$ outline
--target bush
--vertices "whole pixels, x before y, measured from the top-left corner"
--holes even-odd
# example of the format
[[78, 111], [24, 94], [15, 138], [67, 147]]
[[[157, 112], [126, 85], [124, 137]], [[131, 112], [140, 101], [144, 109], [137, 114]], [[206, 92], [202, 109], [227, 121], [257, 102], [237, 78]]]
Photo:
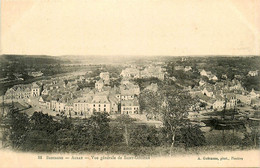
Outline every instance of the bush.
[[188, 147], [200, 146], [205, 145], [206, 141], [205, 137], [203, 133], [197, 125], [193, 126], [194, 125], [189, 125], [180, 129], [180, 131], [176, 136], [176, 141], [179, 142], [175, 144], [185, 144], [183, 145], [187, 148]]
[[135, 126], [132, 130], [131, 128], [130, 137], [130, 145], [133, 146], [142, 146], [146, 147], [157, 146], [161, 145], [161, 142], [159, 138], [159, 130], [154, 127], [145, 125], [141, 125], [139, 126]]
[[254, 146], [256, 147], [260, 145], [260, 135], [258, 131], [256, 130], [254, 130], [250, 133], [245, 133], [245, 137], [243, 139], [242, 145], [245, 146]]

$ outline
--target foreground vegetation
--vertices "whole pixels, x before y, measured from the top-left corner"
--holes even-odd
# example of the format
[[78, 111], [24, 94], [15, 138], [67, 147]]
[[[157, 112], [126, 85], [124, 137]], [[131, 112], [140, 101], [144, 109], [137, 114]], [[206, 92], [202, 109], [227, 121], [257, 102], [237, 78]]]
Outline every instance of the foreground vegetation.
[[16, 150], [36, 152], [82, 152], [105, 153], [123, 154], [146, 155], [165, 155], [188, 154], [217, 151], [230, 150], [237, 150], [245, 148], [249, 149], [254, 147], [253, 139], [249, 136], [245, 137], [232, 136], [232, 133], [227, 133], [225, 143], [220, 143], [222, 134], [214, 132], [206, 134], [201, 131], [198, 126], [186, 125], [181, 127], [175, 134], [175, 140], [173, 145], [171, 130], [168, 130], [167, 127], [157, 128], [152, 126], [142, 125], [136, 125], [131, 118], [125, 115], [119, 117], [114, 120], [110, 120], [107, 113], [94, 113], [90, 118], [82, 120], [81, 124], [69, 118], [65, 118], [58, 120], [46, 114], [40, 112], [36, 112], [30, 117], [23, 113], [12, 110], [8, 115], [4, 117], [2, 122], [4, 126], [3, 136], [2, 140], [5, 147], [10, 147]]

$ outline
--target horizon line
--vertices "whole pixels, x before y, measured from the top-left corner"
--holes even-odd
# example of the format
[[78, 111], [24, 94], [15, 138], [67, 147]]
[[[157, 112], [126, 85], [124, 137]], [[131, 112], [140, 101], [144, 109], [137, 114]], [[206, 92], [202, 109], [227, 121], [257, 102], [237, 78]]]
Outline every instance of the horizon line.
[[207, 54], [199, 55], [194, 54], [190, 55], [129, 55], [125, 54], [119, 55], [100, 55], [96, 54], [90, 55], [92, 54], [86, 55], [76, 54], [72, 55], [74, 54], [55, 55], [41, 54], [17, 54], [9, 53], [7, 54], [0, 54], [0, 56], [8, 56], [12, 55], [17, 56], [41, 56], [58, 57], [66, 57], [75, 56], [88, 57], [92, 56], [97, 57], [102, 57], [106, 56], [113, 57], [131, 57], [135, 58], [142, 57], [259, 57], [260, 55], [239, 55], [221, 54], [216, 54], [218, 55], [211, 54], [205, 55]]

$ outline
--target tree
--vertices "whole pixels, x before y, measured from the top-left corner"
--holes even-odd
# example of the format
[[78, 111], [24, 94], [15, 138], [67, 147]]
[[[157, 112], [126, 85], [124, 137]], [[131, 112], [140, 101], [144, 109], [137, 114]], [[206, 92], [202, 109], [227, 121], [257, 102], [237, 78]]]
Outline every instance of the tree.
[[140, 95], [139, 99], [140, 105], [140, 109], [141, 111], [145, 111], [149, 117], [150, 118], [158, 118], [162, 102], [162, 100], [159, 93], [158, 92], [154, 92], [149, 90], [143, 90]]
[[110, 131], [108, 113], [94, 112], [92, 116], [89, 119], [86, 124], [88, 136], [90, 137], [89, 140], [88, 139], [90, 145], [97, 146], [101, 146], [105, 145], [109, 143], [109, 135]]
[[205, 137], [203, 133], [200, 129], [198, 125], [194, 125], [188, 124], [186, 126], [181, 128], [179, 133], [176, 138], [176, 140], [177, 138], [179, 143], [183, 143], [185, 146], [185, 148], [189, 147], [200, 146], [204, 145], [206, 142]]
[[133, 121], [135, 121], [135, 119], [131, 118], [127, 115], [121, 115], [116, 118], [117, 123], [118, 121], [120, 125], [123, 125], [125, 131], [124, 132], [124, 137], [126, 145], [129, 146], [129, 141], [130, 137], [128, 129], [128, 126], [133, 124]]
[[30, 124], [31, 130], [37, 130], [44, 131], [48, 132], [49, 135], [53, 134], [53, 133], [61, 128], [61, 125], [57, 122], [53, 120], [53, 117], [48, 115], [49, 114], [44, 114], [41, 112], [34, 112], [32, 116], [30, 118]]
[[259, 142], [260, 136], [260, 129], [259, 131], [260, 126], [259, 121], [258, 121], [260, 117], [260, 112], [255, 112], [252, 119], [248, 120], [244, 120], [244, 125], [246, 129], [246, 132], [244, 134], [245, 136], [243, 140], [244, 145], [251, 145], [256, 147], [259, 146], [260, 140]]
[[27, 135], [26, 142], [22, 145], [24, 146], [24, 150], [45, 151], [53, 151], [54, 147], [57, 143], [57, 136], [56, 132], [62, 128], [60, 123], [58, 121], [54, 121], [52, 116], [47, 115], [49, 114], [44, 114], [41, 112], [34, 112], [32, 116], [30, 117], [29, 130], [30, 130], [28, 134]]
[[11, 145], [14, 149], [17, 149], [21, 147], [26, 140], [27, 133], [29, 132], [29, 120], [27, 115], [23, 113], [19, 113], [17, 110], [13, 109], [10, 110], [10, 111], [4, 119], [3, 123], [7, 129], [4, 134], [6, 135], [7, 139], [9, 138]]
[[161, 144], [161, 140], [159, 134], [160, 134], [159, 130], [154, 127], [155, 126], [141, 125], [134, 125], [130, 131], [130, 142], [131, 146], [135, 146], [138, 147], [143, 146], [147, 147], [158, 146]]
[[162, 82], [162, 80], [161, 82], [158, 78], [154, 77], [151, 77], [147, 78], [138, 78], [133, 80], [137, 85], [138, 83], [138, 85], [142, 91], [145, 87], [146, 87], [152, 83], [155, 83], [159, 85], [160, 86]]
[[164, 96], [164, 101], [162, 107], [163, 123], [166, 130], [166, 136], [170, 141], [171, 142], [170, 153], [171, 154], [175, 141], [175, 137], [178, 132], [180, 132], [181, 128], [185, 127], [189, 122], [188, 118], [187, 120], [188, 111], [190, 107], [197, 103], [190, 97], [190, 95], [186, 91], [175, 89], [177, 88], [167, 85], [161, 90], [161, 91]]

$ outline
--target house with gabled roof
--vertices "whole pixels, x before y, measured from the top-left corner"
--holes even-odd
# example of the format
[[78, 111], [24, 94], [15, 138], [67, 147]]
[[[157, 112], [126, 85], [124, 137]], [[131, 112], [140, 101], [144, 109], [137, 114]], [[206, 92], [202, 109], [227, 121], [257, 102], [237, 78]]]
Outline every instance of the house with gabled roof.
[[211, 75], [213, 74], [209, 71], [207, 71], [203, 69], [201, 70], [200, 71], [200, 75], [203, 76], [209, 77], [207, 76]]
[[135, 98], [136, 99], [128, 100], [122, 100], [121, 103], [121, 114], [138, 114], [140, 109], [139, 103], [137, 99]]
[[164, 73], [162, 68], [160, 67], [162, 66], [150, 66], [146, 67], [142, 72], [141, 70], [141, 76], [142, 78], [146, 78], [155, 77], [161, 80], [164, 80]]
[[246, 104], [249, 105], [251, 104], [251, 97], [249, 95], [237, 94], [236, 95], [237, 99], [241, 102]]
[[214, 91], [213, 86], [209, 85], [205, 85], [203, 90], [202, 91], [203, 94], [209, 97], [214, 97]]
[[115, 86], [110, 90], [110, 94], [115, 95], [115, 96], [118, 100], [119, 102], [121, 99], [121, 95], [120, 88], [119, 88]]
[[122, 97], [122, 92], [124, 95], [127, 91], [130, 95], [134, 94], [132, 95], [138, 95], [140, 94], [140, 90], [139, 86], [134, 84], [130, 82], [129, 83], [123, 84], [120, 85], [120, 92]]
[[5, 98], [8, 99], [28, 99], [31, 95], [31, 85], [17, 85], [13, 86], [14, 87], [8, 89], [5, 94]]
[[133, 91], [131, 90], [121, 90], [121, 94], [120, 98], [121, 96], [121, 101], [124, 100], [130, 100], [134, 99], [135, 95]]
[[236, 95], [237, 94], [231, 93], [227, 93], [226, 96], [226, 102], [227, 100], [226, 104], [226, 108], [228, 109], [233, 108], [237, 105], [237, 100], [238, 102]]
[[192, 69], [192, 67], [190, 66], [185, 66], [184, 71], [191, 71]]
[[248, 74], [250, 76], [254, 76], [252, 77], [257, 76], [258, 76], [258, 70], [254, 70], [256, 71], [249, 71]]
[[96, 96], [95, 94], [91, 102], [91, 106], [93, 110], [93, 111], [100, 112], [106, 112], [110, 113], [110, 103], [106, 95], [100, 95], [96, 94]]
[[33, 83], [31, 87], [31, 96], [35, 97], [40, 96], [40, 90], [41, 90], [39, 86], [35, 83]]
[[210, 75], [208, 76], [209, 80], [216, 81], [218, 80], [217, 76], [215, 75]]
[[203, 69], [204, 70], [200, 70], [200, 75], [203, 76], [209, 77], [208, 78], [209, 80], [216, 81], [218, 80], [217, 76], [213, 74], [212, 73], [211, 71], [207, 71]]
[[48, 89], [46, 88], [44, 89], [43, 90], [41, 94], [44, 95], [48, 95], [49, 93]]
[[199, 82], [199, 86], [202, 86], [206, 84], [206, 82], [205, 81], [201, 79]]
[[100, 74], [100, 78], [105, 82], [103, 83], [108, 85], [110, 81], [109, 72], [101, 72]]
[[216, 100], [213, 104], [213, 109], [222, 110], [224, 108], [225, 104], [225, 100], [223, 99], [221, 100]]
[[110, 109], [111, 107], [110, 112], [113, 113], [118, 113], [119, 111], [118, 106], [120, 102], [120, 100], [115, 96], [117, 95], [111, 94], [110, 94], [108, 98], [110, 103]]
[[249, 94], [251, 98], [260, 98], [260, 92], [259, 91], [255, 91], [253, 88]]
[[152, 83], [143, 90], [149, 90], [155, 92], [157, 92], [158, 88], [158, 87], [157, 83]]
[[140, 78], [140, 71], [138, 69], [134, 68], [130, 67], [132, 68], [127, 68], [123, 70], [122, 71], [120, 75], [125, 78]]
[[92, 114], [92, 105], [91, 107], [92, 96], [87, 96], [79, 98], [78, 98], [73, 101], [73, 110], [75, 114], [75, 115], [80, 114], [82, 114], [86, 112], [89, 114]]
[[256, 107], [259, 108], [260, 106], [260, 98], [253, 98], [251, 101], [251, 105], [252, 107]]
[[38, 100], [40, 106], [45, 106], [46, 104], [43, 98], [43, 96], [40, 96]]
[[174, 66], [174, 69], [177, 70], [184, 70], [185, 69], [184, 66]]
[[95, 83], [95, 87], [99, 92], [102, 91], [102, 90], [104, 86], [104, 81], [101, 79]]

